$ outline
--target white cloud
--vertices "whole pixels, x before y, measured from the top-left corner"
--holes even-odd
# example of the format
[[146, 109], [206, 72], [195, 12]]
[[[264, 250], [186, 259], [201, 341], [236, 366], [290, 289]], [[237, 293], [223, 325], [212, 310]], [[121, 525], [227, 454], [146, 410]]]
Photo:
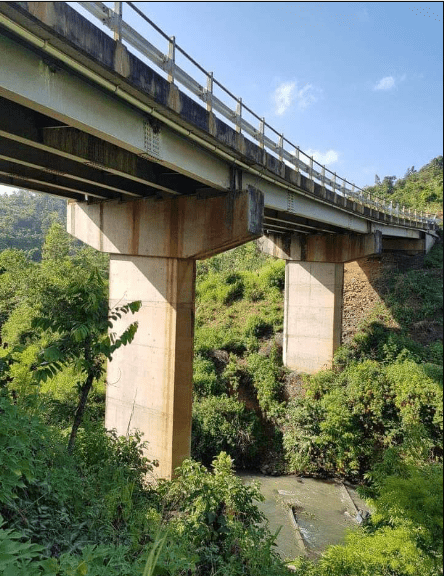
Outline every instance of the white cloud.
[[279, 115], [283, 115], [291, 105], [294, 100], [294, 94], [296, 86], [296, 82], [285, 82], [280, 84], [275, 91], [273, 95], [273, 99], [275, 106], [275, 114]]
[[319, 151], [310, 149], [304, 152], [309, 156], [313, 156], [314, 160], [323, 165], [330, 165], [337, 162], [339, 159], [339, 154], [336, 150], [331, 149], [323, 153]]
[[303, 87], [299, 88], [294, 80], [290, 82], [284, 82], [279, 85], [273, 93], [274, 111], [276, 115], [281, 116], [287, 111], [294, 102], [296, 102], [299, 109], [303, 110], [318, 100], [317, 92], [320, 92], [311, 84], [307, 83]]
[[373, 89], [376, 90], [390, 90], [394, 88], [396, 83], [395, 80], [396, 79], [392, 76], [388, 76], [383, 78], [375, 85]]
[[311, 84], [307, 84], [297, 92], [297, 97], [298, 105], [300, 109], [304, 109], [313, 103], [317, 101], [316, 90]]

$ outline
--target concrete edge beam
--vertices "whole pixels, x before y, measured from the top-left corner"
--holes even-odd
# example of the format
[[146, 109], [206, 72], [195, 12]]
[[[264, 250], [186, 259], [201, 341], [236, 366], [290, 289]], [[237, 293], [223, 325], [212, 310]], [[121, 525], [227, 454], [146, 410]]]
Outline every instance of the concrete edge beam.
[[285, 260], [294, 261], [336, 263], [343, 263], [374, 255], [381, 255], [383, 244], [381, 232], [377, 232], [370, 234], [361, 235], [349, 234], [334, 235], [324, 234], [307, 235], [293, 234], [281, 234], [270, 233], [259, 240], [260, 249], [265, 253]]

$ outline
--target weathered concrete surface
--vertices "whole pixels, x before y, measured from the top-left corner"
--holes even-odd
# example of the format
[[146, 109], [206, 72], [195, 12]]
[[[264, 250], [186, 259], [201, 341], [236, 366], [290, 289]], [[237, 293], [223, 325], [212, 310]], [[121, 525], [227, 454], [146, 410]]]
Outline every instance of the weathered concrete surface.
[[[192, 375], [195, 285], [195, 258], [203, 258], [254, 239], [262, 235], [263, 195], [252, 187], [248, 191], [231, 193], [225, 196], [202, 199], [190, 196], [158, 201], [149, 199], [121, 202], [113, 201], [94, 204], [71, 203], [68, 208], [68, 231], [75, 236], [98, 250], [111, 253], [110, 268], [110, 308], [137, 300], [142, 300], [142, 306], [136, 316], [139, 325], [134, 341], [128, 346], [118, 349], [108, 364], [105, 426], [124, 436], [138, 428], [149, 443], [147, 457], [160, 461], [157, 476], [170, 479], [176, 467], [190, 455], [191, 432]], [[134, 318], [128, 315], [115, 324], [113, 330], [119, 335]]]
[[[149, 442], [147, 456], [160, 462], [155, 474], [163, 478], [171, 478], [175, 469], [186, 458], [190, 456], [194, 311], [195, 261], [169, 258], [149, 258], [112, 255], [110, 263], [110, 307], [142, 299], [142, 306], [136, 317], [139, 324], [135, 338], [131, 345], [119, 348], [108, 365], [105, 426], [109, 429], [116, 428], [118, 435], [126, 435], [138, 429], [144, 433], [143, 439]], [[113, 330], [119, 335], [135, 318], [131, 315], [127, 315], [115, 324]]]
[[[281, 210], [281, 201], [288, 203], [288, 193], [306, 199], [315, 211], [318, 206], [330, 204], [337, 216], [337, 225], [344, 229], [365, 233], [371, 223], [384, 228], [391, 227], [403, 237], [407, 228], [415, 232], [436, 229], [436, 224], [405, 220], [405, 216], [385, 213], [328, 189], [300, 173], [216, 116], [155, 71], [110, 36], [74, 10], [66, 2], [0, 2], [0, 13], [23, 31], [4, 36], [0, 34], [1, 52], [6, 54], [0, 68], [0, 93], [7, 98], [55, 119], [63, 125], [77, 128], [136, 154], [152, 154], [145, 142], [146, 124], [156, 124], [161, 144], [152, 160], [189, 177], [195, 176], [197, 181], [220, 190], [227, 189], [228, 173], [233, 160], [244, 163], [243, 176], [258, 180], [258, 169], [273, 180], [263, 187], [269, 208]], [[45, 184], [52, 193], [72, 198], [74, 193], [62, 187]], [[43, 186], [29, 178], [23, 181], [27, 188], [41, 190]], [[178, 132], [187, 135], [187, 143], [178, 136]], [[219, 153], [230, 155], [224, 161]], [[191, 170], [189, 158], [195, 156]], [[277, 184], [282, 180], [286, 184], [283, 188]], [[193, 137], [198, 138], [199, 146], [195, 145]], [[280, 201], [278, 205], [274, 204], [276, 196]], [[254, 173], [244, 167], [254, 168]]]
[[287, 260], [286, 265], [284, 315], [284, 334], [283, 357], [284, 365], [293, 370], [310, 374], [315, 373], [322, 369], [331, 367], [334, 352], [341, 343], [343, 272], [343, 264], [327, 263], [303, 263]]
[[263, 195], [251, 187], [248, 191], [231, 193], [224, 196], [202, 199], [195, 197], [179, 197], [166, 200], [142, 199], [122, 203], [117, 201], [93, 204], [71, 202], [68, 206], [68, 231], [77, 238], [101, 251], [117, 254], [137, 255], [141, 256], [203, 259], [256, 238], [262, 235]]
[[430, 248], [432, 243], [430, 235], [426, 235], [425, 239], [397, 238], [384, 238], [382, 246], [384, 252], [404, 252], [405, 254], [412, 255], [418, 254], [426, 251], [426, 247]]
[[374, 255], [382, 254], [382, 233], [378, 231], [371, 234], [361, 235], [345, 234], [339, 235], [315, 234], [311, 235], [293, 234], [280, 234], [270, 233], [259, 240], [259, 246], [264, 253], [283, 259], [295, 261], [337, 263], [343, 263]]

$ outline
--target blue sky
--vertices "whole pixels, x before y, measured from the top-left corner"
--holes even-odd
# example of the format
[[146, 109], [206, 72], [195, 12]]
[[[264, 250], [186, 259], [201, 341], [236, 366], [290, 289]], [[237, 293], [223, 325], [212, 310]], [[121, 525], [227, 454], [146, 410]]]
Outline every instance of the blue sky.
[[417, 169], [442, 152], [443, 24], [442, 3], [400, 2], [145, 2], [137, 5], [196, 60], [260, 116], [304, 151], [312, 153], [340, 175], [361, 186], [374, 184], [374, 174], [403, 176], [407, 168], [414, 165]]
[[[137, 6], [207, 70], [260, 116], [291, 141], [357, 186], [373, 185], [376, 173], [382, 178], [387, 175], [403, 176], [407, 168], [413, 166], [418, 169], [442, 152], [443, 64], [443, 8], [441, 2], [136, 2]], [[148, 31], [148, 27], [126, 6], [123, 17], [163, 51], [167, 51], [167, 42]]]

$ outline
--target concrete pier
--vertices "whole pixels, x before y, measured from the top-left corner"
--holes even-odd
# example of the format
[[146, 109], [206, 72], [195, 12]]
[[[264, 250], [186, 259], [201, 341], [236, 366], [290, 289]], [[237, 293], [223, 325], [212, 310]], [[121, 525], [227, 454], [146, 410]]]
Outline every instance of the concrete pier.
[[323, 369], [331, 367], [334, 353], [341, 343], [344, 263], [368, 256], [382, 253], [382, 236], [379, 231], [368, 235], [355, 235], [349, 234], [335, 235], [315, 234], [311, 235], [293, 234], [269, 234], [261, 238], [259, 245], [264, 253], [286, 260], [284, 319], [283, 362], [286, 367], [304, 373], [313, 374]]
[[109, 429], [116, 429], [119, 435], [128, 435], [137, 429], [143, 433], [143, 439], [148, 441], [147, 457], [160, 463], [155, 474], [161, 478], [171, 478], [176, 467], [190, 455], [191, 433], [193, 346], [196, 259], [202, 259], [262, 236], [263, 195], [254, 188], [209, 198], [186, 196], [163, 200], [149, 199], [124, 202], [70, 203], [68, 209], [68, 232], [99, 250], [110, 253], [110, 308], [141, 299], [142, 306], [135, 316], [129, 315], [115, 323], [112, 330], [119, 336], [130, 323], [137, 319], [138, 330], [132, 343], [117, 350], [108, 365], [105, 426]]
[[[110, 308], [140, 299], [143, 305], [137, 315], [138, 329], [134, 340], [130, 346], [118, 348], [108, 365], [105, 426], [109, 429], [116, 428], [119, 434], [125, 435], [136, 429], [144, 431], [144, 439], [149, 441], [147, 457], [160, 460], [156, 474], [164, 478], [170, 478], [174, 470], [190, 454], [192, 391], [195, 266], [194, 260], [124, 256], [112, 255], [110, 263]], [[117, 334], [121, 333], [133, 319], [130, 314], [115, 324], [114, 329]]]
[[334, 352], [341, 343], [342, 312], [343, 270], [343, 264], [286, 261], [285, 287], [283, 364], [292, 370], [312, 374], [324, 368], [330, 368]]

